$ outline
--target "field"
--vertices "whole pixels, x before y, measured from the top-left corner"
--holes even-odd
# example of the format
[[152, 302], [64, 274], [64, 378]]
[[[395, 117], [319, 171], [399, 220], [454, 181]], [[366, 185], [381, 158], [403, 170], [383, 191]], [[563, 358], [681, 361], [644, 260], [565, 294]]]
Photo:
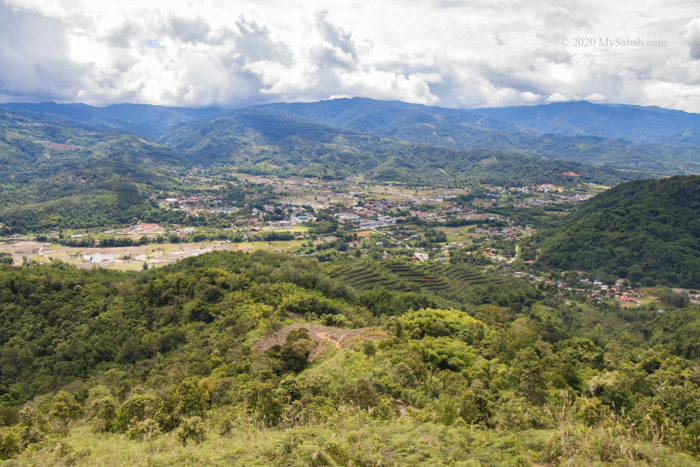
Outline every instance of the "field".
[[475, 227], [474, 225], [467, 225], [469, 226], [451, 227], [437, 227], [435, 230], [441, 231], [445, 233], [449, 243], [463, 243], [472, 241], [472, 239], [478, 236], [472, 233]]
[[382, 286], [392, 290], [428, 292], [452, 300], [464, 299], [464, 294], [470, 286], [483, 285], [490, 283], [503, 284], [503, 279], [499, 277], [490, 277], [475, 269], [467, 266], [459, 265], [431, 263], [414, 263], [409, 261], [393, 259], [379, 262], [366, 258], [356, 260], [350, 259], [335, 262], [326, 269], [330, 276], [358, 289], [370, 289], [377, 286]]
[[25, 258], [40, 263], [47, 263], [53, 260], [59, 260], [82, 269], [89, 269], [98, 267], [121, 270], [138, 270], [143, 268], [143, 264], [147, 263], [149, 267], [158, 267], [167, 265], [189, 257], [196, 256], [213, 251], [253, 251], [257, 250], [292, 251], [300, 247], [302, 242], [298, 240], [289, 241], [252, 242], [240, 243], [226, 243], [218, 241], [191, 243], [179, 243], [149, 244], [140, 246], [93, 248], [84, 248], [64, 246], [57, 244], [26, 241], [0, 243], [0, 252], [8, 253], [12, 255], [15, 264], [21, 264]]

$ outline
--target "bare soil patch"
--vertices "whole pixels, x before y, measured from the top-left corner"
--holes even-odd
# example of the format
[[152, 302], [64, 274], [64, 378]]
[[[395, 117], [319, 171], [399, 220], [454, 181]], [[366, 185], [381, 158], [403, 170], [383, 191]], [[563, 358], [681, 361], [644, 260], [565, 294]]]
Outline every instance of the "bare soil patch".
[[302, 328], [306, 328], [312, 340], [316, 341], [318, 345], [314, 348], [308, 360], [312, 361], [326, 353], [329, 349], [338, 348], [352, 348], [358, 343], [364, 340], [369, 340], [380, 341], [387, 338], [386, 332], [376, 328], [345, 329], [334, 327], [315, 324], [306, 324], [300, 323], [287, 326], [263, 337], [255, 344], [255, 348], [261, 353], [276, 345], [282, 346], [285, 342], [289, 332], [295, 329]]

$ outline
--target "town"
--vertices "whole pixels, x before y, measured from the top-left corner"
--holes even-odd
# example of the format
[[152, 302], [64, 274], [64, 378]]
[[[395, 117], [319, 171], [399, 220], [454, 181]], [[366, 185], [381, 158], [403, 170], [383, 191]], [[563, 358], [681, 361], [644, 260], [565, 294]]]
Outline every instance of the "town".
[[96, 229], [42, 232], [32, 236], [9, 235], [0, 245], [1, 254], [12, 256], [13, 263], [63, 261], [81, 268], [102, 267], [127, 270], [162, 266], [184, 258], [216, 250], [242, 250], [269, 249], [314, 257], [323, 262], [347, 256], [359, 258], [384, 259], [392, 256], [418, 262], [459, 263], [521, 279], [550, 290], [560, 297], [572, 296], [594, 300], [613, 299], [626, 306], [634, 306], [644, 302], [638, 291], [631, 290], [624, 278], [591, 277], [575, 272], [560, 274], [538, 270], [536, 263], [537, 252], [519, 246], [547, 224], [548, 219], [565, 214], [606, 187], [582, 183], [567, 187], [547, 183], [533, 186], [497, 186], [485, 185], [470, 187], [414, 186], [392, 183], [382, 184], [350, 179], [341, 181], [208, 172], [202, 169], [195, 169], [182, 177], [182, 190], [153, 193], [149, 198], [162, 214], [160, 223], [147, 219], [134, 225], [100, 230]]

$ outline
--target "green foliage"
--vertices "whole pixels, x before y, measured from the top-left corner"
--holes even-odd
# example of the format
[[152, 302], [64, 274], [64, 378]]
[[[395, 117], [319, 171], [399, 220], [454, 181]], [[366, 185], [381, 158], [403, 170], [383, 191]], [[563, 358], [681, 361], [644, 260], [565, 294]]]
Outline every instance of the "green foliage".
[[344, 396], [347, 400], [349, 402], [363, 409], [367, 409], [378, 404], [379, 400], [379, 396], [373, 385], [365, 378], [359, 378], [356, 380], [346, 385], [343, 391]]
[[245, 398], [247, 406], [257, 419], [267, 426], [275, 426], [279, 424], [283, 413], [283, 401], [279, 394], [275, 391], [275, 386], [268, 382], [263, 382], [255, 381], [251, 386], [246, 389]]
[[17, 436], [12, 429], [8, 429], [0, 433], [0, 460], [5, 459], [9, 459], [15, 456], [20, 450], [20, 444]]
[[185, 417], [182, 422], [176, 433], [177, 439], [185, 446], [189, 440], [194, 441], [197, 445], [205, 440], [205, 429], [201, 417], [195, 416], [190, 417]]
[[86, 415], [92, 420], [94, 429], [99, 432], [112, 431], [117, 415], [118, 402], [109, 389], [104, 386], [98, 385], [91, 389], [86, 405]]
[[181, 382], [176, 391], [178, 399], [177, 412], [184, 416], [203, 416], [209, 404], [209, 394], [204, 385], [198, 384], [197, 378], [187, 378]]
[[399, 318], [403, 331], [415, 338], [422, 338], [423, 336], [438, 337], [445, 336], [462, 340], [468, 344], [483, 340], [486, 328], [484, 324], [465, 313], [455, 310], [432, 309], [428, 308], [406, 313]]
[[148, 418], [152, 418], [155, 414], [157, 409], [157, 402], [154, 396], [141, 394], [133, 394], [118, 408], [116, 419], [116, 427], [121, 431], [125, 431], [131, 426]]
[[475, 425], [488, 426], [493, 413], [492, 403], [489, 397], [489, 393], [484, 386], [483, 382], [477, 380], [472, 383], [470, 388], [465, 392], [461, 402], [460, 415], [466, 423]]
[[[423, 308], [416, 292], [390, 288], [359, 291], [330, 278], [318, 262], [280, 254], [215, 252], [145, 272], [123, 273], [56, 266], [0, 267], [0, 402], [19, 448], [11, 451], [22, 459], [43, 448], [54, 464], [69, 456], [79, 458], [80, 449], [50, 444], [82, 432], [86, 442], [123, 443], [157, 457], [175, 438], [192, 453], [206, 452], [211, 442], [234, 443], [264, 429], [268, 447], [233, 448], [227, 463], [308, 463], [321, 458], [334, 462], [377, 462], [380, 442], [399, 443], [386, 455], [400, 463], [439, 462], [435, 450], [451, 458], [501, 464], [512, 462], [553, 462], [566, 454], [569, 444], [588, 453], [581, 459], [599, 459], [597, 452], [588, 452], [576, 434], [589, 430], [615, 429], [614, 434], [589, 433], [602, 447], [606, 459], [623, 459], [633, 432], [637, 443], [655, 443], [663, 449], [695, 453], [692, 435], [698, 431], [697, 318], [696, 307], [629, 310], [605, 303], [587, 303], [532, 296], [509, 307], [497, 304], [500, 294], [484, 295], [480, 305], [454, 301], [444, 308], [435, 294]], [[416, 432], [442, 433], [455, 443], [447, 454], [441, 451], [446, 439], [414, 452], [405, 448], [422, 442]], [[351, 423], [376, 430], [377, 439], [363, 451], [355, 446], [365, 436], [362, 431], [326, 437]], [[413, 304], [395, 314], [375, 313], [389, 303]], [[343, 326], [330, 330], [308, 322], [325, 322], [331, 317], [343, 318]], [[376, 262], [377, 270], [395, 268], [397, 261]], [[412, 436], [400, 442], [394, 437], [403, 430]], [[538, 433], [529, 448], [521, 440]]]
[[445, 370], [460, 371], [465, 369], [472, 364], [475, 354], [474, 350], [465, 343], [444, 337], [423, 337], [425, 338], [411, 344], [411, 349], [417, 353], [421, 359], [433, 372], [437, 370]]
[[[540, 236], [541, 263], [558, 268], [597, 271], [628, 279], [634, 284], [693, 287], [700, 283], [700, 248], [698, 248], [700, 208], [700, 176], [679, 176], [660, 180], [642, 180], [621, 184], [583, 203], [577, 211], [564, 219], [561, 226]], [[665, 298], [683, 306], [683, 300], [666, 294]]]
[[62, 425], [63, 431], [66, 432], [69, 423], [79, 417], [83, 408], [80, 403], [77, 402], [73, 394], [64, 391], [60, 391], [52, 398], [50, 410], [50, 415], [58, 420]]

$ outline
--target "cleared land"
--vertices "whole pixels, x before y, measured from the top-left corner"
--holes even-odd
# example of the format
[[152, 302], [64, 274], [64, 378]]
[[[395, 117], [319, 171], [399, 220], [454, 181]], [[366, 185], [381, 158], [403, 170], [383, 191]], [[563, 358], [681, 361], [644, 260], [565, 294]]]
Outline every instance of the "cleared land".
[[337, 260], [326, 268], [326, 272], [332, 277], [361, 290], [382, 286], [393, 290], [430, 292], [453, 300], [461, 298], [470, 286], [483, 285], [490, 283], [503, 284], [503, 277], [491, 277], [471, 267], [457, 264], [420, 263], [393, 259], [380, 262], [367, 258], [358, 259]]
[[124, 270], [134, 270], [141, 269], [146, 262], [149, 267], [158, 267], [173, 263], [182, 259], [203, 254], [212, 251], [252, 251], [262, 249], [282, 251], [299, 248], [301, 241], [286, 241], [230, 243], [218, 242], [149, 244], [140, 246], [94, 248], [72, 247], [55, 244], [32, 241], [24, 241], [0, 243], [0, 251], [11, 254], [15, 264], [21, 264], [24, 258], [40, 263], [47, 263], [53, 260], [59, 260], [80, 268], [88, 269], [97, 267]]
[[331, 348], [350, 348], [359, 342], [365, 340], [369, 340], [380, 341], [387, 338], [386, 332], [373, 328], [345, 329], [334, 327], [315, 324], [293, 324], [282, 328], [262, 338], [254, 345], [261, 353], [277, 345], [282, 346], [285, 342], [286, 338], [290, 331], [301, 328], [306, 328], [312, 340], [316, 341], [318, 345], [314, 349], [309, 357], [311, 361], [324, 354]]

